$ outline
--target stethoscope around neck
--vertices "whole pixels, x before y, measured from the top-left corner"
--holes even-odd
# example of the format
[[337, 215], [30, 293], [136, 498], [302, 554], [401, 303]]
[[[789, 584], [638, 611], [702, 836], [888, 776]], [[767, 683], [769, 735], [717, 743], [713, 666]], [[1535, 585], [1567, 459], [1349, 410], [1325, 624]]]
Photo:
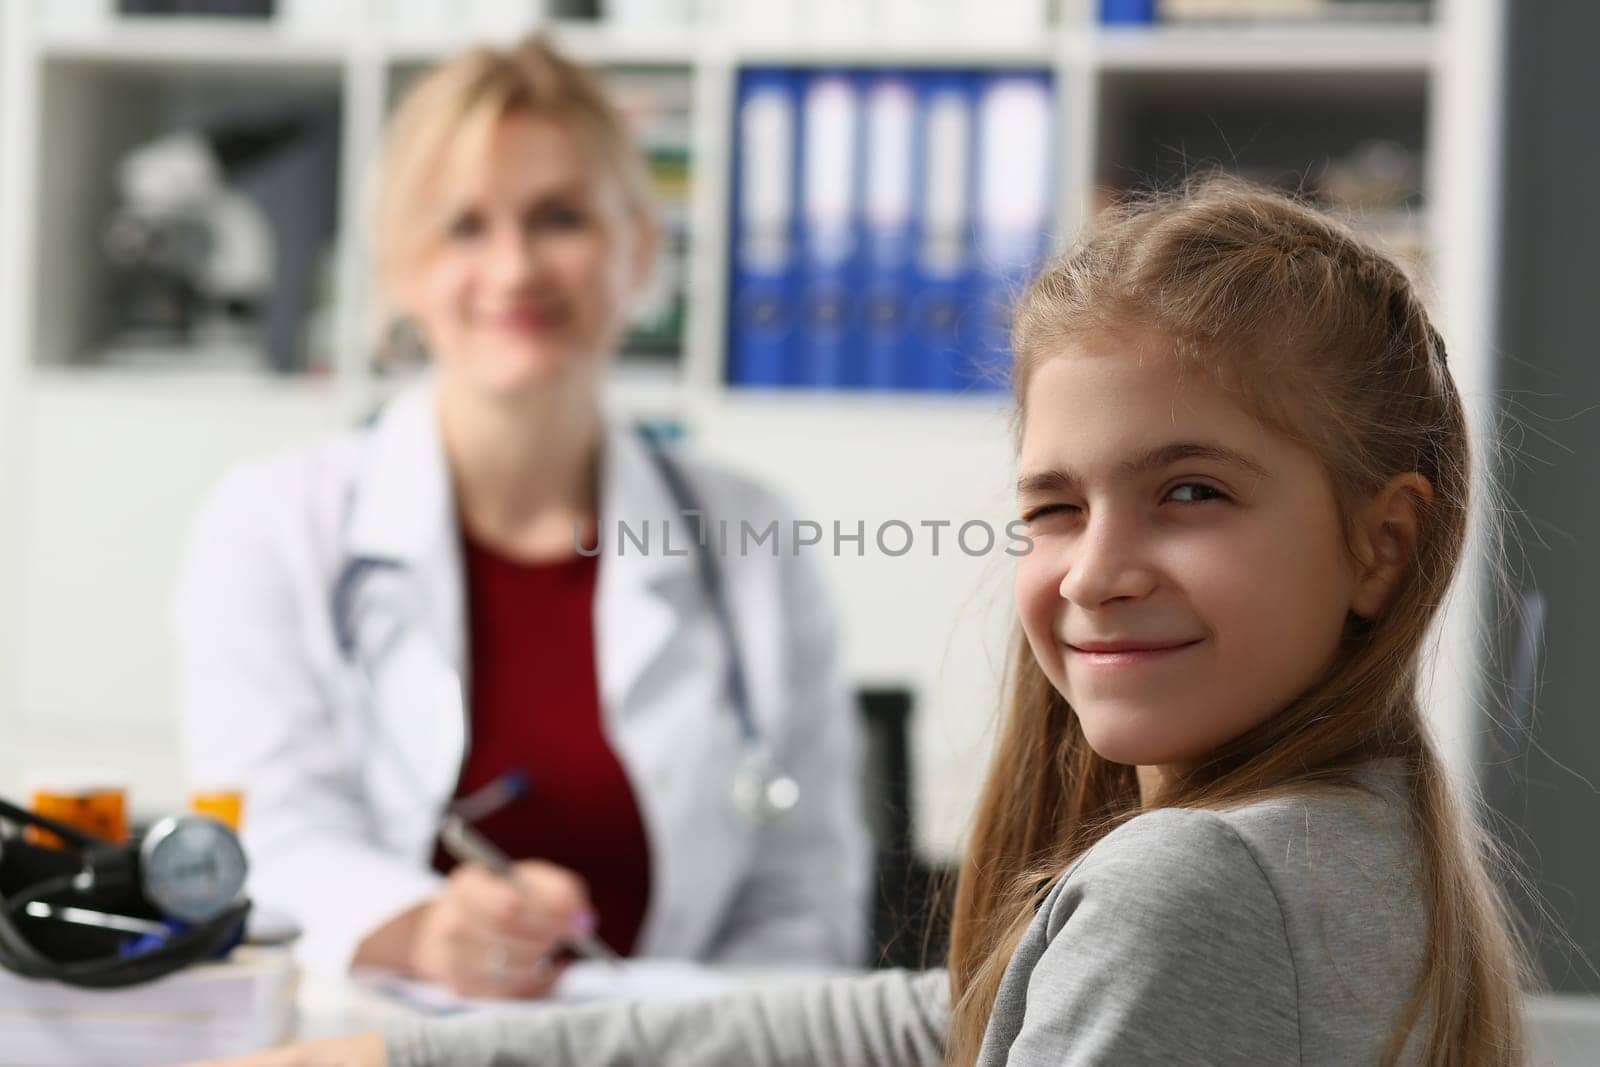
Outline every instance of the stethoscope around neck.
[[[697, 577], [728, 655], [724, 689], [737, 731], [740, 752], [730, 780], [729, 799], [734, 812], [752, 824], [761, 825], [783, 818], [796, 808], [801, 798], [800, 784], [776, 762], [755, 714], [749, 692], [748, 677], [721, 570], [705, 536], [693, 538]], [[363, 702], [380, 745], [419, 794], [426, 792], [423, 777], [404, 757], [401, 748], [385, 736], [385, 726], [377, 712], [377, 691], [372, 663], [397, 644], [408, 627], [419, 625], [421, 619], [395, 616], [376, 656], [364, 657], [358, 639], [356, 622], [359, 594], [369, 578], [380, 572], [400, 572], [406, 568], [402, 560], [361, 555], [348, 561], [337, 578], [330, 599], [330, 611], [340, 655], [357, 680]], [[704, 516], [682, 470], [649, 432], [637, 430], [680, 515], [692, 522]], [[457, 693], [462, 691], [460, 672], [446, 666]]]

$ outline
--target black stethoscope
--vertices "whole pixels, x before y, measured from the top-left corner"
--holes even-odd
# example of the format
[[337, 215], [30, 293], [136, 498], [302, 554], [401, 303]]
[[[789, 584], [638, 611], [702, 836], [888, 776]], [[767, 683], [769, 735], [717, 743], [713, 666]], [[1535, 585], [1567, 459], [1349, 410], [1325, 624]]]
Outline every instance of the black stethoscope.
[[[720, 569], [706, 537], [694, 538], [697, 576], [728, 654], [725, 688], [739, 734], [741, 753], [730, 783], [730, 801], [736, 813], [757, 826], [780, 819], [796, 809], [801, 796], [800, 784], [780, 766], [773, 757], [753, 709], [742, 653]], [[361, 653], [355, 629], [357, 598], [366, 579], [376, 572], [403, 570], [403, 561], [366, 555], [347, 561], [334, 585], [329, 606], [341, 656], [357, 677], [374, 730], [382, 731], [376, 715], [376, 689], [370, 663]], [[641, 428], [637, 431], [680, 513], [686, 517], [703, 515], [681, 468], [650, 433]], [[423, 779], [390, 744], [397, 765], [421, 792]], [[403, 623], [397, 619], [380, 646], [391, 649], [403, 634]], [[459, 673], [450, 668], [456, 692], [461, 690]]]
[[[104, 841], [80, 829], [0, 800], [0, 820], [18, 829], [17, 836], [0, 836], [0, 966], [24, 977], [95, 989], [113, 989], [151, 981], [194, 963], [221, 957], [242, 939], [251, 904], [243, 894], [248, 862], [236, 835], [225, 825], [204, 816], [186, 815], [163, 818], [131, 845]], [[25, 826], [47, 831], [60, 839], [59, 847], [27, 841], [19, 831]]]

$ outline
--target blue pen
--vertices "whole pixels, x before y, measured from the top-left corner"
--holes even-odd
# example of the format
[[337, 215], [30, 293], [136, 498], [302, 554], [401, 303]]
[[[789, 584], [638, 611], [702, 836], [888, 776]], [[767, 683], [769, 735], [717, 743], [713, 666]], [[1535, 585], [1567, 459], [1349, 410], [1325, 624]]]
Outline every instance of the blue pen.
[[[441, 826], [440, 843], [457, 861], [474, 863], [489, 869], [519, 889], [523, 889], [512, 859], [470, 825], [525, 795], [531, 784], [526, 772], [515, 768], [498, 776], [491, 782], [451, 805]], [[592, 933], [572, 933], [564, 941], [578, 955], [615, 964], [621, 962], [618, 954]]]

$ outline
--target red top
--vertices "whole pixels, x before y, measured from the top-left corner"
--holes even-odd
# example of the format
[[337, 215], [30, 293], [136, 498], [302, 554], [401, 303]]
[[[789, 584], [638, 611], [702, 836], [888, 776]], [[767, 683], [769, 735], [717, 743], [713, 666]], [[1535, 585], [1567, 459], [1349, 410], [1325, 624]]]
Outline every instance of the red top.
[[[508, 771], [522, 769], [529, 784], [527, 794], [474, 825], [512, 858], [544, 860], [570, 869], [585, 879], [600, 919], [598, 935], [622, 955], [632, 952], [648, 899], [650, 876], [648, 842], [632, 786], [602, 731], [592, 614], [599, 558], [578, 556], [553, 562], [524, 563], [509, 559], [465, 537], [463, 547], [470, 643], [470, 744], [455, 795], [463, 797]], [[434, 864], [442, 873], [454, 865], [441, 853]]]

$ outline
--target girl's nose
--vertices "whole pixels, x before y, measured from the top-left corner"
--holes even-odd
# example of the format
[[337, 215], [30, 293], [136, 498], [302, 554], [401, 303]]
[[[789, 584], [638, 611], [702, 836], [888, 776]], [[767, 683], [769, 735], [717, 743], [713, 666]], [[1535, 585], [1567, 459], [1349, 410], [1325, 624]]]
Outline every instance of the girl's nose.
[[1094, 608], [1119, 599], [1137, 599], [1149, 594], [1155, 586], [1155, 569], [1146, 558], [1143, 542], [1138, 532], [1126, 523], [1117, 523], [1109, 516], [1092, 519], [1066, 555], [1066, 567], [1059, 584], [1059, 595], [1083, 608]]

